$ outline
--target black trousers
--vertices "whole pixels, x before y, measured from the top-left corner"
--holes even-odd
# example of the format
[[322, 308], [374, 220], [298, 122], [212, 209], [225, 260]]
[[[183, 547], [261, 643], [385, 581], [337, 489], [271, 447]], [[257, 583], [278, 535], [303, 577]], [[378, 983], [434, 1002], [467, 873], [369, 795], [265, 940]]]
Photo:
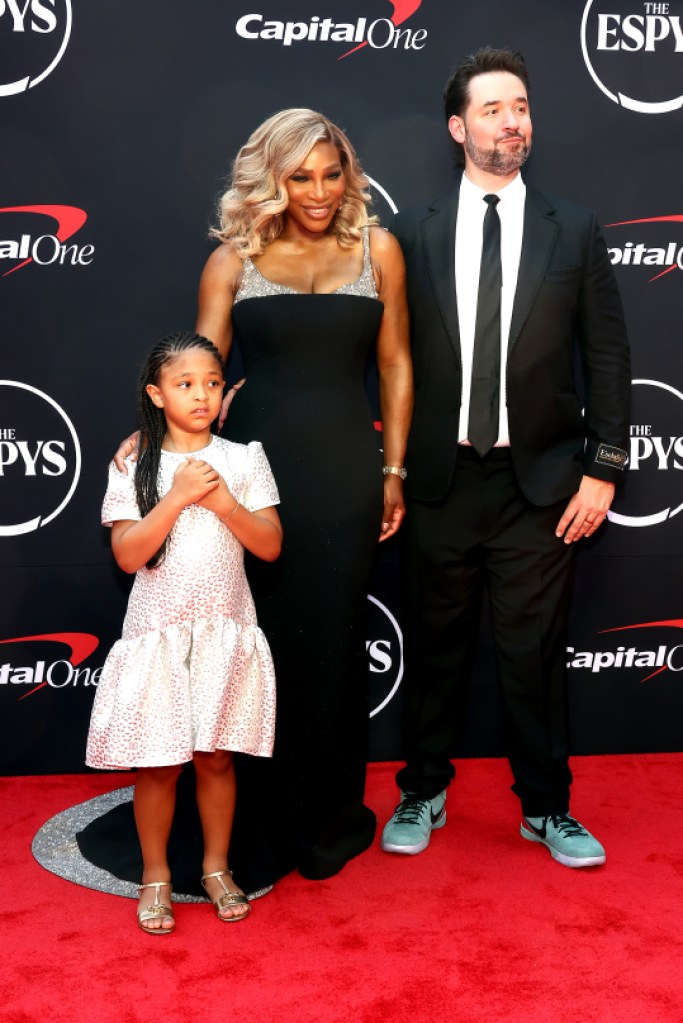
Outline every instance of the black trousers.
[[460, 447], [452, 489], [438, 506], [411, 502], [406, 519], [410, 607], [406, 639], [405, 720], [406, 766], [396, 775], [400, 788], [430, 799], [444, 788], [455, 774], [451, 761], [463, 724], [465, 700], [476, 645], [483, 589], [488, 588], [496, 659], [506, 729], [508, 753], [514, 779], [513, 791], [521, 798], [522, 812], [529, 817], [568, 812], [571, 777], [569, 767], [565, 662], [567, 622], [573, 575], [573, 549], [554, 534], [567, 501], [540, 509], [527, 501], [516, 482], [509, 449], [494, 449], [483, 459], [468, 447]]

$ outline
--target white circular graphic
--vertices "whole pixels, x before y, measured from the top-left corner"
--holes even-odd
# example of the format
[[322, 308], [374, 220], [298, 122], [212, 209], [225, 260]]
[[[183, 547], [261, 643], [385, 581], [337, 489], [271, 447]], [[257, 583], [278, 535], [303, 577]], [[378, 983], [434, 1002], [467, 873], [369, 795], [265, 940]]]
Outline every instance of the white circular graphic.
[[[631, 111], [648, 114], [662, 114], [683, 108], [683, 93], [664, 100], [634, 98], [606, 84], [604, 71], [600, 72], [595, 66], [598, 53], [610, 53], [614, 61], [618, 52], [625, 53], [630, 61], [639, 60], [639, 72], [645, 77], [645, 66], [648, 59], [652, 78], [663, 71], [664, 51], [666, 47], [668, 59], [681, 61], [679, 43], [681, 32], [681, 12], [673, 11], [677, 4], [609, 3], [604, 0], [587, 0], [581, 22], [581, 47], [586, 68], [598, 88], [613, 102]], [[597, 28], [597, 40], [594, 35], [589, 43], [588, 34], [589, 20], [593, 29]], [[593, 6], [603, 6], [603, 10], [594, 12], [594, 19], [590, 17]], [[639, 83], [640, 88], [646, 87]]]
[[[388, 633], [384, 636], [374, 638], [367, 643], [368, 649], [369, 671], [378, 675], [386, 675], [380, 693], [372, 692], [372, 697], [378, 701], [376, 706], [371, 711], [369, 717], [373, 718], [387, 706], [398, 691], [404, 672], [403, 647], [403, 638], [401, 629], [395, 617], [384, 604], [372, 595], [367, 594], [367, 598], [384, 616], [389, 627]], [[373, 668], [373, 657], [377, 666]]]
[[[670, 436], [668, 441], [663, 437], [649, 435], [645, 426], [641, 427], [642, 435], [631, 436], [631, 449], [629, 461], [629, 472], [631, 476], [637, 470], [641, 461], [653, 458], [659, 469], [665, 472], [670, 469], [668, 462], [678, 456], [676, 445], [683, 446], [683, 439]], [[630, 527], [646, 527], [660, 524], [672, 518], [683, 510], [683, 502], [673, 506], [671, 502], [662, 509], [650, 514], [630, 515], [610, 510], [607, 514], [610, 521], [618, 525]], [[659, 381], [646, 379], [633, 379], [632, 386], [642, 385], [654, 387], [674, 396], [683, 403], [683, 394], [671, 385]], [[629, 482], [627, 491], [633, 484]]]
[[[34, 408], [28, 418], [35, 437], [31, 438], [23, 423], [15, 424], [21, 417], [12, 406], [11, 393], [0, 401], [3, 413], [0, 429], [0, 536], [15, 536], [34, 531], [55, 519], [68, 504], [78, 483], [81, 467], [81, 452], [77, 433], [68, 415], [52, 397], [31, 385], [11, 380], [0, 380], [0, 387], [17, 389], [43, 401], [58, 415], [57, 419], [49, 413], [42, 417], [36, 417]], [[55, 437], [56, 432], [61, 432], [62, 437]], [[57, 425], [50, 422], [51, 417]]]
[[0, 97], [18, 94], [41, 83], [55, 68], [63, 57], [70, 38], [72, 26], [72, 15], [71, 0], [0, 0]]
[[398, 208], [394, 201], [387, 191], [374, 179], [367, 174], [368, 180], [372, 190], [373, 188], [386, 202], [392, 214], [396, 214], [398, 212]]

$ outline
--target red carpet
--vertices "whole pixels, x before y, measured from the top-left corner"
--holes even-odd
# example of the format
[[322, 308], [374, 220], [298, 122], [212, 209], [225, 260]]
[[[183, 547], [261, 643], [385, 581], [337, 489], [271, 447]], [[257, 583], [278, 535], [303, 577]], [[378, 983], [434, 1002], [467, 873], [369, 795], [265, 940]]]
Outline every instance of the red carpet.
[[[6, 1023], [204, 1023], [239, 1020], [261, 1023], [561, 1023], [679, 1023], [683, 1018], [683, 809], [683, 754], [576, 758], [573, 812], [604, 841], [608, 859], [604, 868], [574, 871], [557, 865], [546, 850], [518, 837], [518, 809], [505, 760], [463, 761], [449, 797], [447, 827], [435, 833], [429, 850], [418, 857], [387, 857], [377, 846], [328, 882], [313, 883], [292, 875], [255, 906], [248, 922], [227, 926], [218, 922], [207, 905], [178, 905], [176, 934], [168, 938], [150, 938], [135, 929], [134, 902], [81, 888], [43, 870], [30, 855], [30, 842], [41, 823], [64, 808], [130, 781], [128, 776], [79, 776], [0, 779], [4, 862], [0, 877], [0, 900], [4, 954], [0, 968], [0, 1015]], [[371, 766], [367, 800], [383, 821], [394, 806], [395, 792], [391, 765]]]

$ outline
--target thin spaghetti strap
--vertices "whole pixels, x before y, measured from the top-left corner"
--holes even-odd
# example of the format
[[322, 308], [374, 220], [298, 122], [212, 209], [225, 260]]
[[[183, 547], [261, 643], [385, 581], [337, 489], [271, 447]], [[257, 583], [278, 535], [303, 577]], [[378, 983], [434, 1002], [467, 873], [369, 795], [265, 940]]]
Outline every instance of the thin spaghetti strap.
[[363, 248], [363, 274], [367, 273], [372, 268], [370, 248], [370, 226], [366, 225], [362, 230]]
[[258, 272], [250, 256], [246, 256], [243, 260], [242, 265], [242, 269], [237, 284], [234, 297], [235, 302], [241, 301], [245, 298], [250, 297], [250, 293], [254, 290]]
[[369, 294], [369, 297], [378, 297], [378, 292], [375, 278], [375, 274], [371, 256], [370, 239], [370, 224], [362, 229], [363, 247], [363, 265], [360, 277], [357, 283], [361, 290], [361, 293]]

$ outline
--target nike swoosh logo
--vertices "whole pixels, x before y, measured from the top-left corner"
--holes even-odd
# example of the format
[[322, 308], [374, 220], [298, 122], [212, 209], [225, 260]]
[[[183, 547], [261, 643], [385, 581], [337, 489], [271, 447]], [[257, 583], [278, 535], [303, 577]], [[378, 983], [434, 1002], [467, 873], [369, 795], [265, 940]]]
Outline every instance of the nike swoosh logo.
[[548, 818], [544, 819], [543, 827], [540, 829], [534, 826], [529, 820], [525, 818], [525, 822], [528, 827], [537, 835], [542, 838], [546, 838], [547, 826], [547, 819]]
[[443, 815], [445, 811], [445, 804], [437, 814], [434, 813], [430, 806], [431, 825], [434, 825]]

